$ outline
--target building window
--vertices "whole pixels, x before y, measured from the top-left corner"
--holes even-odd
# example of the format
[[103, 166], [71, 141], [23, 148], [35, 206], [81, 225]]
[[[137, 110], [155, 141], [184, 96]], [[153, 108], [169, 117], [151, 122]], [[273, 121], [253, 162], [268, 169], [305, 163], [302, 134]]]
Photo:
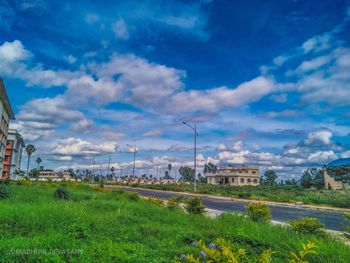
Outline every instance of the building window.
[[249, 179], [251, 178], [247, 179], [248, 183], [251, 183], [251, 179]]
[[240, 182], [243, 183], [244, 183], [244, 178], [240, 178]]
[[252, 171], [253, 174], [256, 174], [256, 171]]
[[254, 179], [254, 183], [257, 183], [259, 181], [256, 179]]
[[234, 182], [234, 178], [231, 178], [231, 182], [233, 183]]

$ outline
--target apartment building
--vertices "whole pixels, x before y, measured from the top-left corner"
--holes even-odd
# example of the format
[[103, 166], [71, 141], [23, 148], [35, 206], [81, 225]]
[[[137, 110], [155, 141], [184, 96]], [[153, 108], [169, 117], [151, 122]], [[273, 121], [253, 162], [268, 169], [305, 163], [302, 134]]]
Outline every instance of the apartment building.
[[236, 166], [234, 167], [229, 167], [218, 169], [216, 173], [209, 173], [205, 174], [208, 184], [220, 185], [243, 186], [258, 186], [260, 183], [260, 174], [258, 166]]
[[3, 175], [5, 178], [16, 179], [16, 174], [20, 169], [23, 149], [25, 146], [24, 141], [22, 137], [18, 132], [18, 131], [13, 129], [9, 129], [8, 134], [3, 165]]
[[10, 104], [4, 84], [2, 78], [0, 78], [0, 179], [3, 180], [7, 180], [9, 175], [8, 173], [4, 173], [3, 168], [4, 161], [5, 157], [5, 152], [8, 134], [9, 124], [10, 119], [14, 120], [15, 118], [13, 111]]

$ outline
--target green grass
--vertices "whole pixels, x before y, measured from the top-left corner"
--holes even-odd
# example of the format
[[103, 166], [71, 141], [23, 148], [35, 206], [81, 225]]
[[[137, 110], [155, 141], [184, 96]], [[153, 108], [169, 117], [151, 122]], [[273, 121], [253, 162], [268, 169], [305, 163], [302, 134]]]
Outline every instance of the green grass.
[[[240, 198], [281, 202], [296, 202], [300, 201], [307, 204], [321, 205], [344, 208], [350, 208], [350, 190], [337, 191], [335, 190], [326, 190], [306, 189], [300, 186], [289, 186], [285, 185], [281, 186], [248, 186], [241, 187], [229, 186], [222, 186], [203, 184], [199, 184], [197, 187], [197, 193], [217, 195]], [[188, 184], [170, 185], [145, 185], [133, 184], [132, 186], [152, 189], [173, 191], [182, 192], [193, 192], [193, 186]]]
[[[350, 248], [339, 242], [328, 237], [299, 235], [283, 227], [256, 223], [246, 218], [236, 215], [224, 215], [216, 219], [212, 219], [201, 216], [189, 215], [182, 211], [172, 210], [152, 204], [136, 197], [134, 193], [119, 191], [106, 193], [94, 190], [86, 186], [71, 186], [67, 187], [71, 197], [69, 201], [55, 199], [53, 194], [58, 184], [35, 184], [30, 187], [23, 185], [11, 185], [11, 198], [0, 200], [0, 262], [173, 262], [175, 256], [185, 253], [198, 253], [197, 249], [189, 244], [193, 241], [201, 239], [209, 243], [219, 237], [223, 237], [236, 243], [254, 255], [258, 254], [266, 248], [272, 248], [276, 252], [273, 262], [286, 262], [291, 251], [299, 251], [301, 244], [311, 240], [319, 246], [320, 257], [312, 257], [312, 262], [347, 262], [350, 257]], [[73, 254], [55, 253], [41, 253], [33, 254], [34, 249], [59, 249], [68, 253], [77, 250], [82, 252]], [[32, 249], [30, 253], [16, 254], [17, 249]]]

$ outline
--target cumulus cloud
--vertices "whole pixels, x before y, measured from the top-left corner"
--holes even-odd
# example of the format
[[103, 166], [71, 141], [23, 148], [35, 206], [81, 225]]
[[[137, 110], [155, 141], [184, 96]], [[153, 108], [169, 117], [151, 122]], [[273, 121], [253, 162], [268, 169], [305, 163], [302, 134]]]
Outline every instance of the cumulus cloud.
[[66, 139], [58, 140], [56, 144], [52, 146], [52, 154], [62, 156], [78, 157], [85, 156], [94, 156], [99, 155], [105, 153], [114, 153], [117, 148], [117, 142], [112, 142], [94, 143], [78, 138], [68, 138]]
[[320, 130], [312, 132], [309, 133], [307, 139], [302, 143], [308, 146], [320, 146], [329, 145], [331, 142], [332, 132], [331, 132], [328, 130]]
[[24, 60], [28, 58], [29, 57], [31, 53], [25, 49], [21, 41], [17, 40], [12, 41], [14, 42], [9, 42], [5, 41], [0, 47], [0, 56], [1, 64], [11, 63]]

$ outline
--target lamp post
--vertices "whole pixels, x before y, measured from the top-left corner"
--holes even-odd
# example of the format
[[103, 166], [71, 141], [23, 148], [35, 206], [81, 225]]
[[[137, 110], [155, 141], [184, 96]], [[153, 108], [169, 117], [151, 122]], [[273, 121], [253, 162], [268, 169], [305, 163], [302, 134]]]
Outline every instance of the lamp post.
[[197, 137], [198, 135], [196, 125], [195, 123], [194, 126], [193, 126], [186, 122], [183, 122], [183, 124], [189, 126], [194, 132], [194, 193], [196, 190], [196, 184], [197, 178], [196, 167], [196, 163], [197, 147]]
[[137, 149], [136, 145], [133, 146], [129, 144], [126, 145], [130, 147], [133, 149], [133, 179], [135, 176], [135, 164]]

